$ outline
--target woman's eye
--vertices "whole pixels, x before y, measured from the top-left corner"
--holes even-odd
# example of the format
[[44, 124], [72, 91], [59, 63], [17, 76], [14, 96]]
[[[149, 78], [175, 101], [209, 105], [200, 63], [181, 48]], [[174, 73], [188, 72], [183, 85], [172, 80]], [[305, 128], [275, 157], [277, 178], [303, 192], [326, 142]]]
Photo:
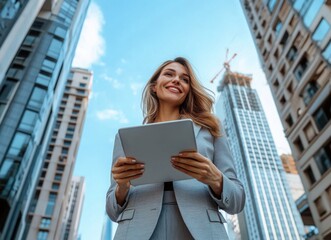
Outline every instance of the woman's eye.
[[186, 83], [189, 83], [189, 79], [185, 78], [181, 79]]

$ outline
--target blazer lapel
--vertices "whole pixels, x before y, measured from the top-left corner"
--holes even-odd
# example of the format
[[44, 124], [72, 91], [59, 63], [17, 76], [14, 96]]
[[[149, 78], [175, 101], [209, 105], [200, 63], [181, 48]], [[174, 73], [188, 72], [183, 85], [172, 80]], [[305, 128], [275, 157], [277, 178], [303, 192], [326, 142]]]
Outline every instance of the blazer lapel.
[[197, 138], [197, 136], [200, 130], [201, 130], [201, 126], [200, 126], [195, 123], [193, 123], [194, 128], [195, 138]]

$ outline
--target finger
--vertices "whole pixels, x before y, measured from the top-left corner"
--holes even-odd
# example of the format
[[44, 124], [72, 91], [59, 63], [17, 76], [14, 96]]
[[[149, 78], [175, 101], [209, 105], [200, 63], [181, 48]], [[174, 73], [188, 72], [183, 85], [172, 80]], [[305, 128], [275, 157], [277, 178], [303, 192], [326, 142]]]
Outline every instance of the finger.
[[[190, 172], [195, 173], [202, 175], [207, 175], [208, 173], [204, 166], [202, 164], [198, 163], [194, 163], [195, 161], [183, 159], [184, 160], [180, 160], [185, 162], [175, 161], [174, 161], [171, 163], [175, 166]], [[193, 164], [187, 164], [187, 162], [192, 163], [193, 161]]]
[[135, 164], [137, 162], [136, 159], [129, 157], [119, 157], [115, 163], [114, 166], [119, 166], [127, 164]]
[[137, 175], [139, 175], [143, 174], [144, 170], [145, 169], [141, 169], [139, 170], [135, 170], [127, 171], [119, 173], [117, 173], [113, 174], [113, 179], [114, 177], [115, 181], [118, 181], [122, 179], [125, 179], [133, 177]]
[[138, 163], [134, 163], [136, 164], [127, 164], [113, 167], [112, 172], [113, 173], [119, 173], [131, 170], [137, 170], [144, 169], [144, 164]]
[[179, 163], [184, 164], [198, 168], [204, 168], [206, 164], [202, 162], [198, 161], [194, 160], [196, 159], [190, 158], [174, 157], [172, 157], [171, 160], [172, 163], [175, 164]]
[[207, 178], [201, 175], [191, 171], [185, 168], [183, 168], [179, 166], [174, 166], [174, 168], [194, 178], [201, 182], [206, 183], [205, 180]]
[[143, 175], [143, 171], [139, 171], [141, 172], [131, 173], [126, 175], [122, 175], [120, 173], [118, 176], [114, 176], [115, 181], [119, 184], [127, 183], [128, 182], [134, 179], [141, 177]]
[[180, 152], [178, 155], [178, 157], [185, 158], [190, 158], [200, 162], [202, 162], [206, 160], [206, 158], [199, 153], [197, 152]]

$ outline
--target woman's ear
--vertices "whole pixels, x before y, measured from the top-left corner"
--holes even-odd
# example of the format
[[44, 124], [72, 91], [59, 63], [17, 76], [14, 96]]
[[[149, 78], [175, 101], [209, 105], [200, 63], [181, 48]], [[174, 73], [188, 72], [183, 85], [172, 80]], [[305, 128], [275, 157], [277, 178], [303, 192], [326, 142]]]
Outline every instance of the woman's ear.
[[152, 85], [151, 88], [152, 92], [155, 93], [156, 93], [156, 89], [155, 85]]

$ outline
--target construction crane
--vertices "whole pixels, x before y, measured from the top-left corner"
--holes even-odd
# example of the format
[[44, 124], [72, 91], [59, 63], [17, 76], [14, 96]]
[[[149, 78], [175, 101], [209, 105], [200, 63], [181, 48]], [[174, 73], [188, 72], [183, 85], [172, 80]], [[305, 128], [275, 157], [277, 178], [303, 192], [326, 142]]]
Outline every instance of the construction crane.
[[229, 49], [227, 49], [226, 52], [225, 63], [224, 61], [223, 66], [219, 72], [215, 75], [210, 82], [211, 83], [213, 83], [216, 78], [217, 80], [217, 77], [221, 74], [224, 69], [227, 71], [230, 71], [230, 63], [237, 55], [235, 52], [229, 60], [227, 60], [228, 56]]

